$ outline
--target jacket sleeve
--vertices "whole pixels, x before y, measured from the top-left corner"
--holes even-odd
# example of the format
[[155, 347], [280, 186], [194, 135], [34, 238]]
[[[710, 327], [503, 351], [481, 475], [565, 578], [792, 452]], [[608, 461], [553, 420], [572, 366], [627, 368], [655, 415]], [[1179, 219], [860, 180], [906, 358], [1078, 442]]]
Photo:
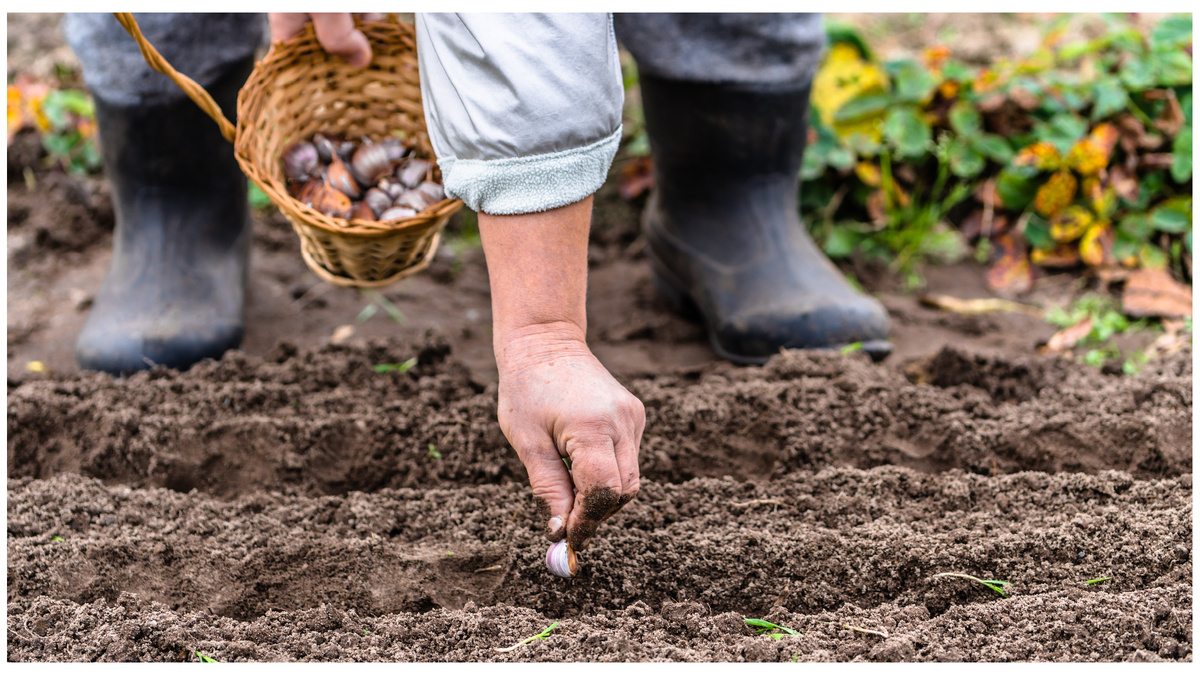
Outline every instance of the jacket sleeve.
[[416, 15], [419, 68], [426, 122], [448, 194], [462, 199], [469, 208], [498, 216], [545, 211], [579, 201], [596, 191], [603, 183], [620, 141], [624, 95], [617, 46], [610, 14], [430, 14]]

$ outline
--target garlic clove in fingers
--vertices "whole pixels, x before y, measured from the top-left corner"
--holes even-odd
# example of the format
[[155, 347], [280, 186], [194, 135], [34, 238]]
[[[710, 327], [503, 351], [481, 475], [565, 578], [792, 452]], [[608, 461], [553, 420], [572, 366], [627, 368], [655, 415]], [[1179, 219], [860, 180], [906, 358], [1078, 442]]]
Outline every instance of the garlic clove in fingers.
[[564, 539], [551, 545], [546, 554], [546, 565], [550, 572], [556, 576], [564, 578], [571, 578], [578, 572], [578, 563], [576, 554], [572, 547]]

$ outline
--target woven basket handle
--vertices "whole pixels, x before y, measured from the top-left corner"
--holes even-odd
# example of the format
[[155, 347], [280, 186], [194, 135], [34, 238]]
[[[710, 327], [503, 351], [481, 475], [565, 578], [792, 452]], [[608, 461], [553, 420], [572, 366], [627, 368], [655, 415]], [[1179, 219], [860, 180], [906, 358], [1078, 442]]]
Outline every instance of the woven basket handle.
[[175, 70], [145, 38], [131, 13], [113, 13], [117, 20], [136, 41], [146, 62], [151, 68], [168, 76], [194, 102], [217, 123], [223, 136], [230, 142], [235, 142], [236, 130], [235, 125], [225, 118], [219, 107], [206, 90], [193, 80]]

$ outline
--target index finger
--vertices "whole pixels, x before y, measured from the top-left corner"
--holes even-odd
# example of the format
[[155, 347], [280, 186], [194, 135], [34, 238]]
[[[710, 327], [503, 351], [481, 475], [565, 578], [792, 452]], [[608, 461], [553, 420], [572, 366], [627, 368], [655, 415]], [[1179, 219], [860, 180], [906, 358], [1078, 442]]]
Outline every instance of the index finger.
[[352, 16], [348, 13], [325, 13], [312, 15], [315, 31], [319, 42], [326, 51], [344, 57], [352, 66], [365, 67], [371, 61], [371, 52], [369, 44], [364, 34], [356, 29]]

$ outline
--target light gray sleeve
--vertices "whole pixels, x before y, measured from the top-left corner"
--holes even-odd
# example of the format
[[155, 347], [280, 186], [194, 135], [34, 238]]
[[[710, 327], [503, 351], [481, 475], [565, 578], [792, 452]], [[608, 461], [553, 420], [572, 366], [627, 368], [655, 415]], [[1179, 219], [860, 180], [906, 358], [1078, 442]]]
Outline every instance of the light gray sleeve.
[[416, 20], [419, 65], [426, 122], [448, 194], [463, 200], [469, 208], [498, 216], [538, 212], [574, 203], [595, 192], [604, 181], [620, 141], [624, 95], [617, 46], [610, 14], [442, 14], [417, 13]]

